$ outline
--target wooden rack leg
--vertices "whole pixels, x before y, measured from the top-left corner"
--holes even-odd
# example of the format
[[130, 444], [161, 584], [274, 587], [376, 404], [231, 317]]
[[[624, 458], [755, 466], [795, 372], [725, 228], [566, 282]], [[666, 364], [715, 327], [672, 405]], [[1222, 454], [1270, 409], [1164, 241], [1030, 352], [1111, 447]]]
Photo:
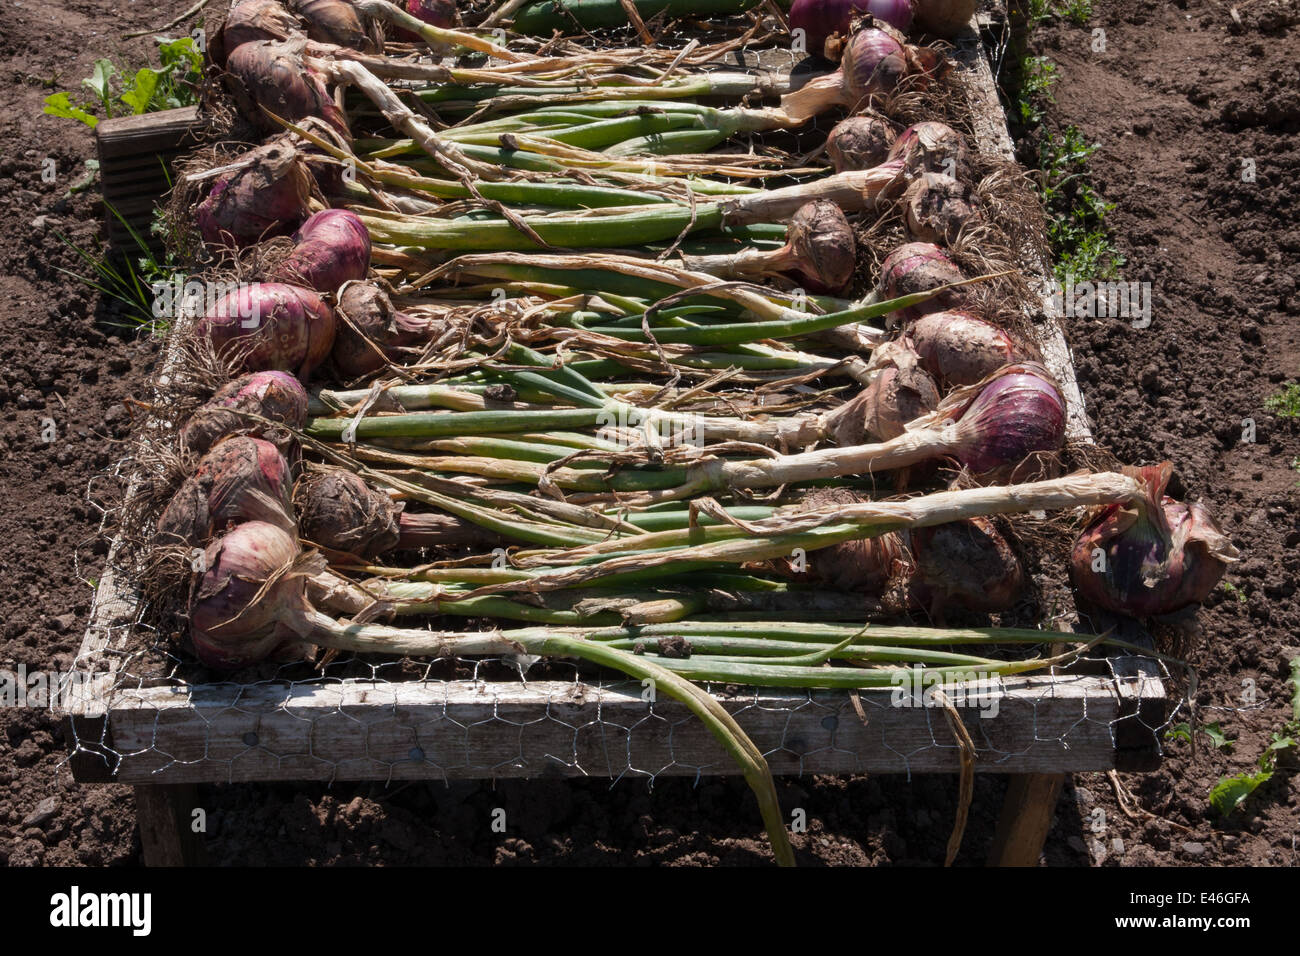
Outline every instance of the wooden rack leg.
[[192, 810], [199, 806], [197, 787], [191, 784], [173, 785], [137, 785], [133, 787], [136, 804], [137, 821], [140, 831], [145, 866], [190, 866], [203, 865], [206, 861], [205, 849], [200, 835], [194, 832], [192, 826]]
[[1009, 774], [1009, 784], [988, 860], [989, 866], [1037, 866], [1054, 814], [1055, 807], [1065, 779], [1065, 774]]

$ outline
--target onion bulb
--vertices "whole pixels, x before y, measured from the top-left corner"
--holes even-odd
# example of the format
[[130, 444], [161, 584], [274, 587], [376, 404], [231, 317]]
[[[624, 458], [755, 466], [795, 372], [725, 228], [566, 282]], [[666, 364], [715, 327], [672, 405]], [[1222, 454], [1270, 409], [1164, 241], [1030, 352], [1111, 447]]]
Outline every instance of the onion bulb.
[[277, 266], [270, 277], [274, 281], [286, 282], [314, 289], [320, 292], [334, 292], [346, 282], [364, 279], [369, 269], [371, 246], [369, 233], [357, 215], [345, 209], [327, 209], [316, 213], [306, 220], [294, 235], [296, 244], [289, 256]]
[[976, 12], [977, 0], [912, 0], [913, 13], [916, 25], [922, 30], [933, 35], [945, 38], [952, 38], [967, 29]]
[[1014, 551], [991, 520], [981, 517], [914, 529], [909, 532], [914, 572], [908, 586], [915, 605], [926, 608], [937, 618], [942, 618], [945, 609], [951, 607], [977, 612], [998, 612], [1010, 609], [1019, 598], [1024, 586], [1024, 576], [1021, 564]]
[[308, 395], [296, 377], [284, 371], [261, 371], [242, 375], [223, 386], [189, 418], [180, 431], [180, 446], [183, 454], [190, 456], [203, 456], [222, 438], [231, 434], [247, 433], [271, 439], [267, 426], [246, 417], [242, 413], [251, 413], [296, 430], [304, 428], [307, 419]]
[[241, 0], [231, 11], [213, 38], [208, 50], [211, 61], [218, 66], [224, 67], [229, 53], [244, 43], [256, 41], [283, 41], [301, 35], [300, 24], [278, 0]]
[[932, 378], [920, 364], [918, 356], [906, 343], [895, 341], [883, 346], [873, 354], [872, 365], [879, 368], [869, 385], [853, 399], [826, 415], [826, 428], [838, 445], [845, 447], [889, 440], [903, 434], [906, 424], [933, 410], [939, 405], [941, 397]]
[[[966, 278], [958, 267], [941, 248], [931, 243], [913, 242], [902, 245], [889, 254], [882, 263], [880, 285], [886, 298], [893, 298], [934, 289]], [[910, 307], [891, 314], [906, 320], [914, 320], [927, 313], [959, 308], [962, 303], [962, 294], [960, 289], [946, 291], [919, 305]]]
[[309, 117], [318, 118], [346, 136], [348, 131], [344, 116], [330, 96], [320, 75], [305, 64], [300, 52], [301, 41], [252, 41], [243, 43], [228, 53], [226, 64], [230, 90], [245, 117], [267, 131], [277, 132], [282, 128], [262, 112], [262, 106], [282, 119], [297, 123]]
[[966, 312], [944, 311], [925, 315], [908, 325], [906, 334], [926, 371], [940, 381], [951, 386], [971, 385], [981, 380], [1003, 366], [1027, 358], [1025, 351], [1007, 332], [992, 323]]
[[196, 219], [201, 237], [210, 245], [243, 247], [264, 239], [288, 233], [307, 217], [312, 186], [311, 175], [297, 150], [288, 139], [282, 136], [239, 156], [230, 164], [233, 168], [217, 178], [196, 210]]
[[288, 0], [289, 9], [307, 23], [307, 34], [311, 39], [353, 49], [362, 52], [374, 51], [375, 46], [368, 36], [356, 8], [344, 0]]
[[306, 380], [328, 355], [333, 344], [336, 320], [333, 310], [312, 290], [282, 283], [250, 283], [239, 287], [216, 302], [211, 311], [196, 323], [196, 335], [208, 338], [216, 352], [252, 371], [269, 370], [293, 371], [300, 380]]
[[1236, 560], [1239, 552], [1223, 534], [1206, 508], [1199, 503], [1185, 504], [1164, 495], [1174, 468], [1170, 462], [1153, 466], [1123, 469], [1123, 473], [1137, 479], [1144, 489], [1141, 496], [1126, 504], [1111, 504], [1094, 510], [1073, 549], [1071, 559], [1071, 580], [1084, 603], [1115, 613], [1141, 617], [1167, 614], [1203, 602], [1220, 580], [1228, 564]]
[[238, 525], [208, 545], [204, 554], [203, 571], [196, 582], [190, 601], [191, 636], [197, 656], [205, 665], [229, 670], [249, 666], [290, 648], [311, 634], [310, 619], [315, 612], [307, 602], [304, 577], [293, 569], [301, 553], [293, 534], [275, 525], [257, 520]]
[[970, 179], [971, 155], [963, 135], [945, 124], [935, 121], [927, 121], [911, 125], [898, 134], [891, 147], [888, 156], [888, 160], [901, 160], [907, 173], [914, 175], [925, 171], [939, 173], [964, 181]]
[[936, 243], [953, 243], [963, 228], [981, 222], [983, 217], [972, 189], [956, 179], [940, 173], [924, 172], [910, 183], [902, 198], [905, 225], [909, 236], [915, 240]]
[[339, 321], [331, 356], [336, 369], [346, 378], [360, 378], [378, 371], [389, 361], [400, 362], [401, 350], [429, 340], [437, 327], [434, 321], [413, 317], [396, 309], [385, 291], [373, 282], [353, 282], [346, 285], [340, 294], [338, 307], [346, 321]]
[[498, 537], [470, 523], [450, 515], [428, 512], [406, 513], [401, 503], [371, 487], [355, 474], [342, 469], [331, 469], [312, 476], [299, 483], [295, 498], [300, 519], [300, 533], [305, 540], [322, 547], [364, 558], [372, 558], [391, 550], [412, 550], [429, 547], [453, 547], [465, 545], [496, 545]]
[[886, 161], [896, 136], [889, 123], [880, 118], [872, 116], [853, 116], [842, 121], [833, 128], [827, 139], [826, 149], [836, 172], [869, 169], [880, 165]]
[[288, 530], [295, 529], [290, 494], [292, 484], [289, 465], [274, 444], [242, 434], [222, 440], [203, 457], [196, 472], [182, 484], [159, 519], [158, 530], [164, 541], [192, 546], [205, 542], [213, 531], [222, 531], [231, 525], [251, 520], [268, 522]]
[[[1059, 451], [1064, 441], [1066, 413], [1064, 399], [1050, 373], [1040, 364], [1027, 362], [1004, 367], [980, 384], [971, 388], [975, 393], [955, 423], [953, 455], [974, 475], [1005, 477], [1007, 481], [1021, 480], [1020, 465], [1036, 453]], [[958, 399], [955, 392], [950, 400]]]

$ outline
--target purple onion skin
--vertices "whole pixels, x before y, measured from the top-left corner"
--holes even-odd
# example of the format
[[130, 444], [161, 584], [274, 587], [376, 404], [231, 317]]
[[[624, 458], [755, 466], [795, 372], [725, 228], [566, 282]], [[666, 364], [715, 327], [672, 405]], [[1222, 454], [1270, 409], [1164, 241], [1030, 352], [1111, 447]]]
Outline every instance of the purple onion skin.
[[801, 29], [805, 31], [808, 52], [821, 56], [826, 41], [834, 32], [847, 36], [853, 16], [867, 13], [900, 31], [906, 30], [912, 19], [911, 0], [796, 0], [790, 9], [789, 22], [791, 29]]
[[281, 127], [263, 113], [260, 106], [280, 117], [296, 123], [308, 117], [316, 117], [329, 124], [345, 136], [349, 135], [345, 118], [328, 92], [320, 74], [306, 66], [292, 42], [252, 41], [243, 43], [228, 53], [226, 64], [230, 89], [246, 118], [269, 132], [279, 132]]
[[238, 412], [251, 412], [298, 431], [303, 428], [307, 419], [308, 395], [296, 377], [284, 371], [262, 371], [242, 375], [219, 389], [212, 398], [193, 414], [180, 430], [180, 446], [184, 455], [203, 456], [224, 436], [247, 431], [254, 434], [261, 434], [267, 427], [243, 417]]
[[279, 264], [270, 277], [271, 281], [285, 282], [310, 288], [320, 292], [334, 292], [346, 282], [364, 279], [369, 269], [371, 246], [369, 234], [359, 217], [345, 209], [326, 209], [309, 217], [293, 236], [297, 243], [288, 257]]
[[223, 670], [233, 670], [257, 664], [297, 643], [309, 629], [304, 616], [308, 609], [305, 593], [305, 578], [289, 573], [276, 575], [299, 556], [300, 548], [291, 533], [266, 522], [251, 521], [237, 526], [207, 546], [204, 555], [205, 569], [197, 580], [190, 604], [191, 637], [197, 656], [207, 666]]
[[[406, 0], [404, 7], [405, 11], [420, 20], [435, 27], [449, 29], [458, 25], [459, 18], [454, 0]], [[424, 38], [410, 31], [400, 28], [396, 29], [396, 39], [407, 42], [422, 43]]]
[[841, 68], [845, 88], [852, 103], [865, 104], [875, 95], [892, 93], [907, 73], [908, 66], [903, 46], [888, 33], [875, 27], [857, 31], [849, 40], [841, 57]]
[[[880, 282], [886, 298], [894, 298], [904, 295], [925, 291], [966, 278], [958, 267], [941, 248], [932, 243], [906, 243], [889, 254], [882, 264]], [[913, 321], [926, 314], [959, 308], [963, 300], [959, 289], [936, 296], [927, 302], [891, 313], [904, 321]]]
[[827, 139], [827, 151], [836, 172], [869, 169], [880, 165], [888, 159], [895, 135], [888, 123], [875, 117], [853, 116], [842, 121], [834, 127]]
[[[1163, 495], [1173, 471], [1171, 463], [1165, 462], [1155, 466], [1123, 469], [1124, 473], [1139, 479], [1145, 491], [1142, 497], [1127, 505], [1113, 504], [1098, 508], [1075, 544], [1071, 558], [1071, 578], [1080, 599], [1086, 604], [1115, 613], [1141, 618], [1169, 614], [1203, 602], [1219, 583], [1228, 563], [1236, 559], [1237, 551], [1220, 531], [1212, 516], [1199, 502], [1188, 505]], [[1103, 554], [1102, 564], [1096, 558], [1098, 550]]]
[[988, 381], [966, 408], [957, 424], [957, 459], [974, 475], [1005, 477], [1010, 469], [1010, 480], [1018, 480], [1019, 467], [1035, 452], [1058, 452], [1064, 442], [1066, 415], [1064, 399], [1047, 370], [1034, 362], [1006, 367]]
[[209, 45], [208, 51], [211, 62], [224, 68], [228, 54], [244, 43], [263, 40], [280, 41], [288, 39], [301, 33], [299, 23], [278, 0], [242, 0], [233, 9]]
[[269, 442], [247, 436], [232, 436], [221, 441], [205, 455], [194, 475], [187, 479], [171, 500], [158, 522], [158, 531], [163, 541], [192, 547], [205, 543], [214, 531], [220, 532], [235, 524], [250, 521], [264, 521], [289, 530], [294, 529], [293, 512], [290, 494], [292, 483], [289, 465], [276, 446]]
[[212, 311], [197, 322], [195, 334], [208, 337], [217, 353], [237, 358], [243, 368], [254, 371], [269, 370], [289, 370], [304, 382], [327, 357], [334, 342], [336, 318], [332, 309], [312, 290], [281, 283], [252, 283], [241, 286], [217, 302]]
[[267, 238], [289, 233], [307, 216], [311, 185], [311, 178], [292, 145], [282, 140], [275, 140], [239, 156], [235, 161], [248, 163], [218, 178], [196, 209], [196, 222], [204, 241], [210, 245], [243, 247]]

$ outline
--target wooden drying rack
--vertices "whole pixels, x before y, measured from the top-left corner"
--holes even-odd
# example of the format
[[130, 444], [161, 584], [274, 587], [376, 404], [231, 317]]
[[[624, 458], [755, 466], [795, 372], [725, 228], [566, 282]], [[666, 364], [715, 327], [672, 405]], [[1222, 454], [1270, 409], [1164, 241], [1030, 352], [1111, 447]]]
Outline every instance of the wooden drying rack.
[[[139, 599], [117, 570], [118, 545], [113, 545], [77, 662], [83, 677], [63, 713], [69, 740], [77, 742], [68, 763], [77, 782], [133, 784], [146, 864], [200, 862], [203, 848], [189, 826], [198, 783], [497, 778], [625, 774], [634, 766], [665, 774], [728, 774], [738, 770], [713, 737], [678, 702], [643, 700], [638, 686], [548, 681], [340, 681], [156, 686], [122, 678], [141, 611]], [[1165, 720], [1168, 703], [1159, 668], [1151, 659], [1123, 656], [1047, 674], [1006, 679], [997, 691], [998, 717], [980, 719], [978, 705], [958, 708], [976, 741], [976, 772], [1007, 774], [1011, 780], [989, 862], [1000, 865], [1037, 865], [1065, 775], [1072, 772], [1155, 769], [1161, 757], [1156, 731]], [[861, 691], [865, 724], [844, 692], [762, 692], [719, 698], [764, 752], [774, 774], [957, 773], [960, 753], [937, 710], [889, 707], [890, 691]], [[190, 144], [198, 116], [192, 109], [101, 122], [97, 130], [105, 195], [130, 222], [147, 227], [153, 204], [166, 189], [166, 163]], [[975, 22], [954, 51], [970, 100], [979, 150], [1012, 158], [1012, 144]], [[1053, 302], [1044, 299], [1047, 320], [1038, 326], [1045, 359], [1067, 398], [1071, 439], [1090, 441], [1083, 403]], [[1024, 268], [1041, 279], [1051, 274], [1045, 263], [1032, 258]], [[127, 234], [110, 214], [109, 235], [122, 242]], [[175, 369], [174, 351], [165, 362], [162, 383]]]

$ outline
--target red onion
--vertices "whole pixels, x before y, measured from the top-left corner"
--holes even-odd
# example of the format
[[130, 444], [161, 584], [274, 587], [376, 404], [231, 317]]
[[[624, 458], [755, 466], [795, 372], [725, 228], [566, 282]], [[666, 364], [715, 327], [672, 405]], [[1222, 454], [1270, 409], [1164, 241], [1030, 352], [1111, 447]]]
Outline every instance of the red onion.
[[1066, 417], [1064, 400], [1050, 373], [1038, 363], [1023, 363], [1004, 367], [988, 379], [965, 407], [955, 425], [954, 457], [974, 475], [1001, 476], [1010, 468], [1009, 480], [1022, 480], [1019, 466], [1037, 452], [1057, 452], [1063, 444]]
[[914, 18], [917, 26], [926, 32], [940, 37], [951, 38], [967, 29], [976, 12], [977, 0], [912, 0]]
[[815, 200], [799, 208], [789, 223], [785, 251], [790, 259], [789, 270], [800, 276], [808, 290], [815, 293], [839, 293], [850, 283], [854, 275], [856, 260], [856, 246], [852, 230], [840, 208], [830, 200]]
[[240, 362], [243, 367], [252, 370], [291, 370], [303, 381], [327, 357], [333, 344], [336, 320], [333, 310], [312, 290], [281, 283], [253, 283], [241, 286], [217, 302], [211, 311], [197, 323], [195, 335], [208, 337], [216, 351]]
[[852, 400], [826, 416], [826, 427], [838, 445], [846, 447], [888, 440], [904, 433], [906, 424], [935, 409], [939, 404], [941, 397], [932, 378], [919, 364], [918, 356], [904, 343], [891, 342], [873, 354], [873, 365], [883, 364], [869, 385]]
[[[819, 586], [838, 591], [874, 595], [881, 595], [892, 581], [908, 574], [908, 550], [906, 532], [896, 533], [890, 532], [867, 538], [853, 539], [821, 549], [810, 555], [807, 567], [809, 578]], [[856, 504], [868, 501], [868, 497], [851, 489], [840, 487], [823, 487], [811, 491], [798, 505], [798, 511], [807, 511], [835, 505]]]
[[941, 620], [945, 608], [954, 606], [968, 611], [983, 612], [1006, 611], [1014, 605], [1023, 590], [1024, 577], [1021, 565], [1012, 548], [988, 518], [976, 518], [910, 530], [910, 539], [914, 572], [909, 584], [913, 600]]
[[248, 436], [234, 436], [222, 440], [203, 458], [196, 473], [184, 482], [159, 519], [158, 530], [165, 540], [192, 546], [205, 542], [213, 531], [223, 531], [230, 525], [251, 520], [268, 522], [291, 531], [294, 527], [290, 494], [292, 483], [288, 464], [274, 444]]
[[278, 0], [242, 0], [231, 11], [209, 45], [209, 57], [214, 64], [224, 67], [229, 53], [246, 42], [261, 41], [283, 41], [302, 34], [299, 23]]
[[933, 120], [911, 125], [899, 133], [889, 151], [888, 160], [901, 160], [908, 173], [914, 175], [923, 172], [939, 173], [964, 181], [970, 178], [971, 155], [963, 136], [945, 124]]
[[321, 292], [334, 292], [346, 282], [364, 279], [369, 269], [371, 244], [367, 229], [353, 212], [342, 209], [326, 209], [309, 217], [294, 235], [296, 244], [290, 255], [277, 266], [270, 277], [274, 281], [282, 281], [314, 289]]
[[[934, 289], [966, 278], [958, 267], [941, 248], [930, 243], [914, 242], [902, 245], [889, 254], [882, 264], [880, 282], [885, 298], [893, 298]], [[893, 314], [905, 320], [913, 320], [928, 313], [959, 308], [963, 299], [960, 290], [949, 290], [920, 305], [910, 307]]]
[[[389, 361], [400, 362], [401, 350], [429, 340], [437, 328], [436, 322], [410, 316], [396, 309], [385, 291], [372, 282], [355, 282], [347, 285], [340, 294], [339, 309], [349, 321], [340, 321], [331, 355], [336, 369], [346, 378], [362, 378], [379, 370]], [[365, 339], [379, 348], [379, 354]]]
[[1221, 578], [1227, 565], [1237, 559], [1238, 553], [1203, 505], [1179, 502], [1164, 495], [1174, 468], [1168, 461], [1155, 466], [1123, 469], [1123, 473], [1137, 479], [1143, 486], [1143, 496], [1125, 505], [1113, 504], [1098, 508], [1089, 519], [1071, 554], [1071, 578], [1080, 598], [1088, 604], [1111, 612], [1139, 617], [1168, 614], [1205, 601]]
[[251, 41], [243, 43], [228, 53], [226, 65], [230, 89], [246, 118], [267, 131], [277, 132], [282, 128], [262, 112], [263, 107], [283, 119], [297, 123], [308, 117], [317, 117], [347, 136], [348, 131], [345, 119], [327, 90], [321, 76], [304, 63], [297, 42]]
[[237, 167], [218, 177], [196, 210], [197, 225], [205, 242], [215, 246], [230, 244], [240, 248], [263, 239], [291, 232], [308, 214], [312, 182], [310, 174], [296, 149], [287, 139], [279, 138], [237, 157], [230, 165]]
[[213, 541], [205, 550], [203, 571], [196, 584], [190, 603], [191, 636], [197, 655], [205, 665], [223, 669], [236, 669], [254, 664], [291, 648], [311, 633], [311, 616], [315, 613], [306, 600], [304, 578], [292, 569], [301, 552], [294, 535], [270, 523], [251, 521], [239, 525]]
[[307, 23], [307, 34], [311, 39], [366, 52], [374, 50], [375, 46], [366, 33], [357, 10], [345, 0], [288, 0], [289, 9]]
[[220, 388], [208, 402], [192, 415], [180, 431], [180, 446], [185, 455], [202, 456], [224, 436], [239, 433], [248, 433], [269, 438], [266, 427], [237, 413], [250, 412], [297, 430], [303, 429], [307, 418], [308, 396], [296, 377], [283, 371], [261, 371], [243, 375]]
[[822, 55], [826, 40], [835, 32], [847, 36], [853, 16], [867, 13], [900, 31], [909, 27], [912, 17], [910, 0], [795, 0], [789, 11], [789, 23], [791, 30], [804, 29], [808, 53]]
[[844, 87], [850, 103], [868, 103], [873, 95], [893, 93], [909, 70], [903, 44], [882, 29], [868, 28], [857, 32], [851, 37], [842, 54], [841, 67]]
[[852, 116], [838, 123], [827, 138], [826, 149], [836, 172], [871, 169], [886, 161], [895, 138], [895, 133], [889, 124], [880, 118], [869, 116]]
[[944, 311], [923, 316], [908, 326], [907, 336], [917, 353], [924, 368], [937, 379], [951, 386], [974, 385], [1003, 366], [1026, 358], [1024, 351], [1008, 333], [992, 323], [964, 311]]
[[356, 475], [341, 469], [334, 469], [299, 483], [296, 499], [300, 517], [300, 532], [304, 539], [325, 548], [370, 559], [390, 550], [414, 550], [427, 547], [452, 547], [466, 545], [496, 545], [498, 537], [470, 523], [449, 515], [428, 512], [408, 513], [387, 495], [372, 488]]
[[963, 228], [981, 222], [983, 218], [980, 207], [970, 187], [949, 176], [938, 173], [925, 172], [911, 182], [903, 196], [904, 219], [909, 236], [914, 239], [934, 243], [955, 241]]

